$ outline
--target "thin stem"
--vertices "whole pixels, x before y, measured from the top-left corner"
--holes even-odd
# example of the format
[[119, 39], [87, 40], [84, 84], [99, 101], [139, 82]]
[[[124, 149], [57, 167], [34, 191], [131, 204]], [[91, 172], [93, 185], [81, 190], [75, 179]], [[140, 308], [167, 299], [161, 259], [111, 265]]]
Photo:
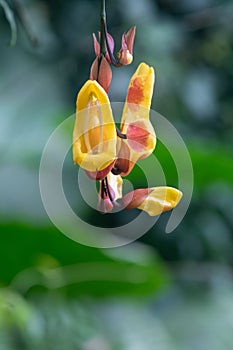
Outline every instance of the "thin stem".
[[111, 51], [108, 38], [107, 33], [108, 33], [107, 30], [107, 24], [105, 20], [105, 26], [104, 26], [106, 41], [107, 48], [110, 59], [112, 64], [117, 67], [119, 66], [119, 62], [115, 57], [113, 53], [112, 51], [111, 53]]
[[118, 137], [122, 139], [127, 139], [127, 135], [120, 132], [120, 131], [117, 127], [116, 125], [116, 132]]
[[101, 198], [104, 199], [104, 180], [101, 180], [100, 187], [101, 185]]
[[105, 21], [104, 32], [105, 30], [106, 43], [109, 56], [112, 63], [115, 67], [119, 67], [119, 60], [116, 59], [112, 51], [111, 50], [108, 39], [108, 35], [107, 35], [108, 33], [107, 24]]
[[107, 176], [105, 179], [107, 193], [109, 198], [111, 202], [113, 202], [113, 198], [110, 191]]
[[100, 0], [100, 25], [101, 29], [100, 44], [100, 56], [105, 56], [106, 52], [106, 43], [105, 45], [106, 39], [105, 33], [106, 17], [106, 13], [105, 0]]
[[117, 67], [119, 64], [118, 60], [114, 57], [114, 55], [111, 51], [108, 39], [107, 32], [106, 12], [105, 0], [100, 0], [100, 25], [101, 29], [100, 46], [100, 57], [105, 56], [107, 49], [110, 58], [113, 65]]

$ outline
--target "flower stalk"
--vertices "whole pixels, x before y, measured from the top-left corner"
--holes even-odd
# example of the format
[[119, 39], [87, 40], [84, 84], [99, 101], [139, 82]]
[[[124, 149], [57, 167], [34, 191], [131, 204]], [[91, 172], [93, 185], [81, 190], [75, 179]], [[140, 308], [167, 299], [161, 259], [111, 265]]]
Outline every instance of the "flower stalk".
[[106, 9], [105, 0], [100, 0], [100, 29], [101, 27], [100, 36], [100, 53], [101, 59], [106, 53], [106, 35], [105, 31], [106, 23]]

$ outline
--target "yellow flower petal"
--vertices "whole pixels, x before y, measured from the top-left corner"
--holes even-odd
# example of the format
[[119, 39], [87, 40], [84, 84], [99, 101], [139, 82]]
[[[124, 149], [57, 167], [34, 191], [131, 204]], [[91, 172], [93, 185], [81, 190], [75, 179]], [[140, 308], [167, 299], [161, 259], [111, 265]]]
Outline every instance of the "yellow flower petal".
[[101, 171], [111, 164], [116, 158], [116, 132], [110, 104], [107, 94], [101, 86], [95, 81], [88, 80], [81, 89], [78, 94], [76, 106], [76, 118], [73, 136], [73, 160], [81, 167], [88, 171]]
[[153, 91], [155, 76], [153, 67], [149, 67], [146, 63], [141, 63], [134, 74], [131, 79], [128, 87], [128, 91], [126, 101], [123, 112], [121, 124], [121, 131], [125, 134], [124, 123], [130, 124], [129, 123], [138, 119], [149, 119], [149, 113]]
[[138, 206], [138, 208], [147, 212], [150, 216], [154, 216], [158, 215], [163, 212], [173, 209], [178, 204], [182, 197], [182, 192], [174, 188], [170, 187], [153, 187], [155, 188], [151, 188], [149, 193], [145, 200]]
[[[127, 171], [122, 171], [120, 175], [126, 176], [132, 169], [135, 164], [138, 160], [149, 156], [153, 151], [156, 145], [156, 136], [152, 125], [149, 119], [150, 108], [153, 91], [154, 81], [154, 72], [153, 68], [144, 63], [141, 63], [132, 77], [129, 84], [127, 98], [124, 106], [120, 129], [123, 134], [126, 134], [128, 140], [123, 140], [121, 143], [120, 158], [123, 159], [122, 154], [126, 147], [123, 143], [127, 144], [128, 148], [127, 155], [128, 153], [128, 165]], [[118, 168], [121, 169], [121, 163]]]

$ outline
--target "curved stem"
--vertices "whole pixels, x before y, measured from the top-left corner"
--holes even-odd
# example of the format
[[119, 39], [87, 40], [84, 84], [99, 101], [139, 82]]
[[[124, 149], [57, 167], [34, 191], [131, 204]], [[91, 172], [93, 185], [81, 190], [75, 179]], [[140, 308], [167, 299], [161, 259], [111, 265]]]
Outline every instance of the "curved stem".
[[112, 51], [111, 53], [111, 51], [108, 38], [107, 33], [107, 25], [105, 21], [105, 26], [104, 28], [105, 32], [106, 42], [108, 53], [111, 60], [111, 62], [114, 66], [118, 67], [119, 66], [119, 62], [115, 57], [113, 53]]
[[127, 135], [120, 132], [120, 131], [117, 127], [116, 125], [116, 132], [118, 137], [122, 139], [127, 139]]
[[109, 186], [107, 176], [105, 179], [106, 188], [108, 196], [111, 202], [113, 202], [113, 198], [111, 194]]

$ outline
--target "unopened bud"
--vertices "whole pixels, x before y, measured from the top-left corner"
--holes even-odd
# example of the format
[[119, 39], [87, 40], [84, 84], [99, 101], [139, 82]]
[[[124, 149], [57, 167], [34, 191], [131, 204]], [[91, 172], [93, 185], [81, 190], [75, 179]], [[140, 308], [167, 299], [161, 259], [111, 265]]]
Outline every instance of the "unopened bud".
[[[107, 93], [111, 83], [112, 77], [112, 71], [110, 65], [107, 61], [105, 57], [101, 57], [101, 58], [96, 57], [91, 67], [90, 74], [90, 79], [98, 81], [98, 82], [104, 89]], [[100, 64], [99, 62], [100, 59]]]
[[122, 43], [121, 48], [118, 53], [117, 55], [119, 63], [119, 65], [129, 65], [133, 60], [133, 48], [135, 35], [136, 31], [136, 27], [134, 26], [127, 31], [127, 32], [122, 35]]
[[[113, 53], [114, 49], [114, 40], [110, 34], [108, 32], [107, 34], [107, 40], [108, 44], [105, 57], [108, 62], [110, 63], [111, 61], [110, 54], [114, 54]], [[93, 37], [94, 49], [96, 56], [100, 58], [100, 45], [94, 33], [93, 32]], [[101, 34], [99, 31], [98, 36], [99, 34], [99, 41], [100, 39]], [[109, 52], [110, 49], [110, 53]]]

